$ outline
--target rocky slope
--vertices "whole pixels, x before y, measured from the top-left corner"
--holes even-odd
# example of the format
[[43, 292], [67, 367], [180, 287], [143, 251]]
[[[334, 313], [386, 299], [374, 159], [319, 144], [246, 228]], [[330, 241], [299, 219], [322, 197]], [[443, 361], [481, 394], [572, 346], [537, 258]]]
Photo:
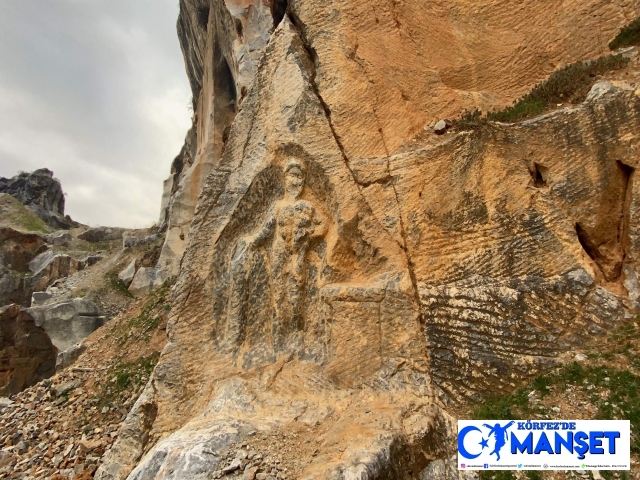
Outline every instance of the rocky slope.
[[[563, 63], [597, 56], [621, 26], [640, 13], [639, 2], [524, 2], [514, 11], [502, 2], [366, 2], [294, 0], [287, 2], [182, 1], [178, 30], [194, 95], [194, 126], [173, 168], [165, 215], [167, 235], [157, 267], [162, 276], [178, 274], [167, 329], [169, 341], [148, 384], [123, 424], [123, 432], [96, 473], [96, 479], [212, 478], [226, 475], [250, 478], [450, 478], [458, 475], [453, 463], [455, 406], [508, 391], [556, 364], [561, 356], [624, 324], [636, 312], [639, 198], [634, 180], [639, 148], [640, 92], [634, 82], [597, 82], [585, 103], [515, 125], [491, 124], [470, 133], [449, 134], [425, 146], [413, 141], [433, 119], [476, 106], [487, 108], [508, 104]], [[300, 446], [277, 468], [270, 439], [279, 435]]]

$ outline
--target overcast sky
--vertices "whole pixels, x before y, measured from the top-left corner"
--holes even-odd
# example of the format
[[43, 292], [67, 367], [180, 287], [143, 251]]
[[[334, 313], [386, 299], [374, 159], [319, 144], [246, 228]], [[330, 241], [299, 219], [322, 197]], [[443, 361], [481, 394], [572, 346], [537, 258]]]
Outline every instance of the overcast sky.
[[156, 222], [159, 214], [163, 180], [168, 177], [172, 160], [178, 154], [190, 122], [189, 100], [191, 95], [175, 28], [178, 12], [178, 0], [0, 0], [0, 176], [12, 177], [20, 170], [29, 171], [45, 167], [53, 170], [66, 193], [66, 212], [78, 221], [91, 225], [146, 227]]

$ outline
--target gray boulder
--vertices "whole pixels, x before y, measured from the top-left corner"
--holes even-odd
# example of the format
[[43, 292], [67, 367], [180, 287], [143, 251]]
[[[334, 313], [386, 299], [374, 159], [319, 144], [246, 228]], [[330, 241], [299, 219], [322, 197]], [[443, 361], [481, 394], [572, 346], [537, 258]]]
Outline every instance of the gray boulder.
[[136, 273], [129, 287], [129, 292], [135, 297], [143, 296], [149, 293], [153, 290], [161, 286], [163, 282], [161, 274], [157, 269], [153, 268], [141, 267]]
[[152, 234], [142, 238], [134, 237], [136, 236], [123, 235], [123, 248], [129, 248], [141, 245], [152, 243], [162, 236], [159, 234]]
[[123, 282], [125, 286], [129, 287], [133, 280], [135, 276], [136, 272], [136, 260], [134, 259], [126, 268], [119, 273], [118, 278]]
[[109, 227], [97, 227], [95, 228], [90, 228], [82, 233], [78, 235], [78, 238], [92, 243], [105, 242], [111, 241], [118, 240], [122, 239], [124, 230], [123, 228]]
[[68, 367], [72, 365], [80, 356], [86, 350], [86, 346], [82, 344], [73, 345], [65, 351], [59, 353], [57, 357], [56, 370], [59, 371]]
[[35, 320], [37, 326], [41, 327], [46, 331], [54, 345], [62, 352], [66, 351], [74, 345], [80, 342], [105, 323], [105, 318], [96, 304], [85, 298], [77, 298], [71, 301], [33, 307], [28, 310]]
[[59, 246], [65, 246], [72, 242], [73, 238], [69, 232], [63, 231], [59, 231], [45, 236], [48, 244]]
[[41, 306], [47, 303], [53, 296], [51, 293], [45, 292], [35, 292], [32, 294], [31, 301], [31, 307], [40, 306]]

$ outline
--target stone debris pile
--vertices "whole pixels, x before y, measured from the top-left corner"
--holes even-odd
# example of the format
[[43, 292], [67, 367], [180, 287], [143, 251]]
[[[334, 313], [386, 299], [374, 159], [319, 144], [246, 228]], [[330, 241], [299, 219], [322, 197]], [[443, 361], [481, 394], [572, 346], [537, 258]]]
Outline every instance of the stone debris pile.
[[11, 398], [0, 398], [0, 479], [22, 479], [83, 480], [90, 479], [100, 463], [102, 455], [109, 450], [118, 435], [120, 424], [141, 390], [141, 385], [136, 383], [117, 397], [111, 397], [111, 389], [119, 379], [110, 377], [105, 383], [108, 367], [104, 366], [95, 370], [89, 367], [75, 367], [52, 378], [47, 379]]

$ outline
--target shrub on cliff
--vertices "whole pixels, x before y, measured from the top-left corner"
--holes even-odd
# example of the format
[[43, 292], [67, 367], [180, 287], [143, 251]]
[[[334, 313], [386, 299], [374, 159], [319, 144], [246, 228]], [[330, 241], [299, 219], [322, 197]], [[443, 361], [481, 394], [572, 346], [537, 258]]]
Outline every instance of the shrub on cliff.
[[620, 69], [625, 67], [630, 60], [620, 55], [611, 55], [598, 58], [594, 60], [573, 63], [551, 74], [548, 79], [538, 84], [528, 93], [510, 107], [497, 111], [487, 113], [485, 117], [477, 110], [463, 113], [460, 119], [456, 121], [457, 130], [471, 130], [483, 125], [487, 120], [512, 123], [536, 116], [550, 110], [559, 103], [567, 103], [578, 104], [584, 101], [598, 77], [611, 71]]
[[617, 36], [610, 42], [609, 47], [612, 51], [623, 47], [640, 45], [640, 17], [634, 20], [628, 25], [620, 30]]

